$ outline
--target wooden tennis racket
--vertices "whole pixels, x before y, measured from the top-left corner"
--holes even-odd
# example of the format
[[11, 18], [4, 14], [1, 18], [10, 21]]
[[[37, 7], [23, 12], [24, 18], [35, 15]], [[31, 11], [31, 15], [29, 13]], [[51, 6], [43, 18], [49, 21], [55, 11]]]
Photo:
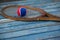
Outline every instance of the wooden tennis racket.
[[60, 17], [55, 16], [46, 12], [43, 10], [39, 8], [35, 8], [28, 6], [23, 6], [24, 7], [28, 9], [40, 12], [42, 15], [40, 16], [35, 17], [31, 18], [26, 18], [20, 17], [22, 18], [15, 17], [17, 18], [10, 16], [9, 16], [3, 11], [7, 9], [7, 8], [14, 7], [23, 7], [21, 6], [23, 5], [10, 5], [12, 6], [7, 6], [3, 8], [2, 7], [1, 14], [0, 15], [4, 16], [6, 18], [19, 21], [41, 21], [39, 20], [43, 21], [47, 21], [45, 20], [50, 21], [60, 21]]

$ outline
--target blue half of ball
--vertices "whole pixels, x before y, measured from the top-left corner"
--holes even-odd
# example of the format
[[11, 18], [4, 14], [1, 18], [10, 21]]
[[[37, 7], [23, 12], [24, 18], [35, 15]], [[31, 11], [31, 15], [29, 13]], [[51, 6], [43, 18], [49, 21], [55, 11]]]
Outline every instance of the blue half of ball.
[[26, 8], [21, 8], [20, 11], [21, 12], [20, 16], [22, 17], [26, 16]]

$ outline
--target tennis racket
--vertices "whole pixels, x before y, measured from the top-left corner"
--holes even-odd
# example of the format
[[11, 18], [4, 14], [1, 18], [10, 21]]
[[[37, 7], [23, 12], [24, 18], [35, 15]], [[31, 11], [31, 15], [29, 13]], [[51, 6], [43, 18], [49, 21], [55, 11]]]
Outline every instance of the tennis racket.
[[[60, 17], [57, 17], [57, 16], [48, 13], [42, 9], [39, 8], [34, 8], [29, 6], [23, 6], [23, 5], [10, 5], [10, 6], [6, 6], [6, 7], [2, 8], [1, 13], [0, 15], [2, 15], [4, 17], [9, 19], [16, 20], [16, 21], [60, 21]], [[28, 17], [16, 17], [16, 16], [15, 17], [6, 14], [11, 14], [11, 12], [10, 13], [8, 12], [8, 13], [4, 12], [5, 10], [9, 8], [17, 8], [17, 7], [23, 7], [27, 9], [33, 10], [36, 11], [42, 14], [43, 15], [37, 16], [37, 17], [28, 18]], [[13, 15], [13, 12], [12, 15]], [[10, 11], [11, 11], [11, 10]], [[13, 10], [12, 10], [13, 11]], [[33, 14], [33, 13], [32, 14]]]

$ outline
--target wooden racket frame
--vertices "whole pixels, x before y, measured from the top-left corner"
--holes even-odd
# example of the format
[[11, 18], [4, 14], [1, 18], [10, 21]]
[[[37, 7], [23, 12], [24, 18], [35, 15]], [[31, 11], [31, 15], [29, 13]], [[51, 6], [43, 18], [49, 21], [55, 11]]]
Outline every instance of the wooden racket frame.
[[[1, 14], [1, 15], [5, 17], [6, 18], [13, 19], [11, 20], [23, 21], [38, 21], [42, 20], [42, 21], [46, 20], [59, 21], [60, 21], [60, 17], [55, 16], [48, 13], [42, 9], [38, 8], [34, 8], [29, 6], [17, 5], [9, 5], [11, 6], [7, 6], [3, 8], [2, 7]], [[28, 9], [40, 12], [42, 15], [42, 16], [35, 17], [31, 18], [17, 18], [10, 16], [6, 15], [6, 13], [4, 13], [4, 10], [8, 8], [10, 8], [11, 7], [24, 7]]]

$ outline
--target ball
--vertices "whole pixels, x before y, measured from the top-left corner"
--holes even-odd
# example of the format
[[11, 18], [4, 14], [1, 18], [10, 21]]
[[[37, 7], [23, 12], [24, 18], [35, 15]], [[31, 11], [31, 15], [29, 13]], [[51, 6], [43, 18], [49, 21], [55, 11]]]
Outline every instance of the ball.
[[27, 13], [26, 8], [22, 7], [19, 7], [17, 11], [17, 15], [20, 17], [22, 17], [26, 16], [26, 11]]

